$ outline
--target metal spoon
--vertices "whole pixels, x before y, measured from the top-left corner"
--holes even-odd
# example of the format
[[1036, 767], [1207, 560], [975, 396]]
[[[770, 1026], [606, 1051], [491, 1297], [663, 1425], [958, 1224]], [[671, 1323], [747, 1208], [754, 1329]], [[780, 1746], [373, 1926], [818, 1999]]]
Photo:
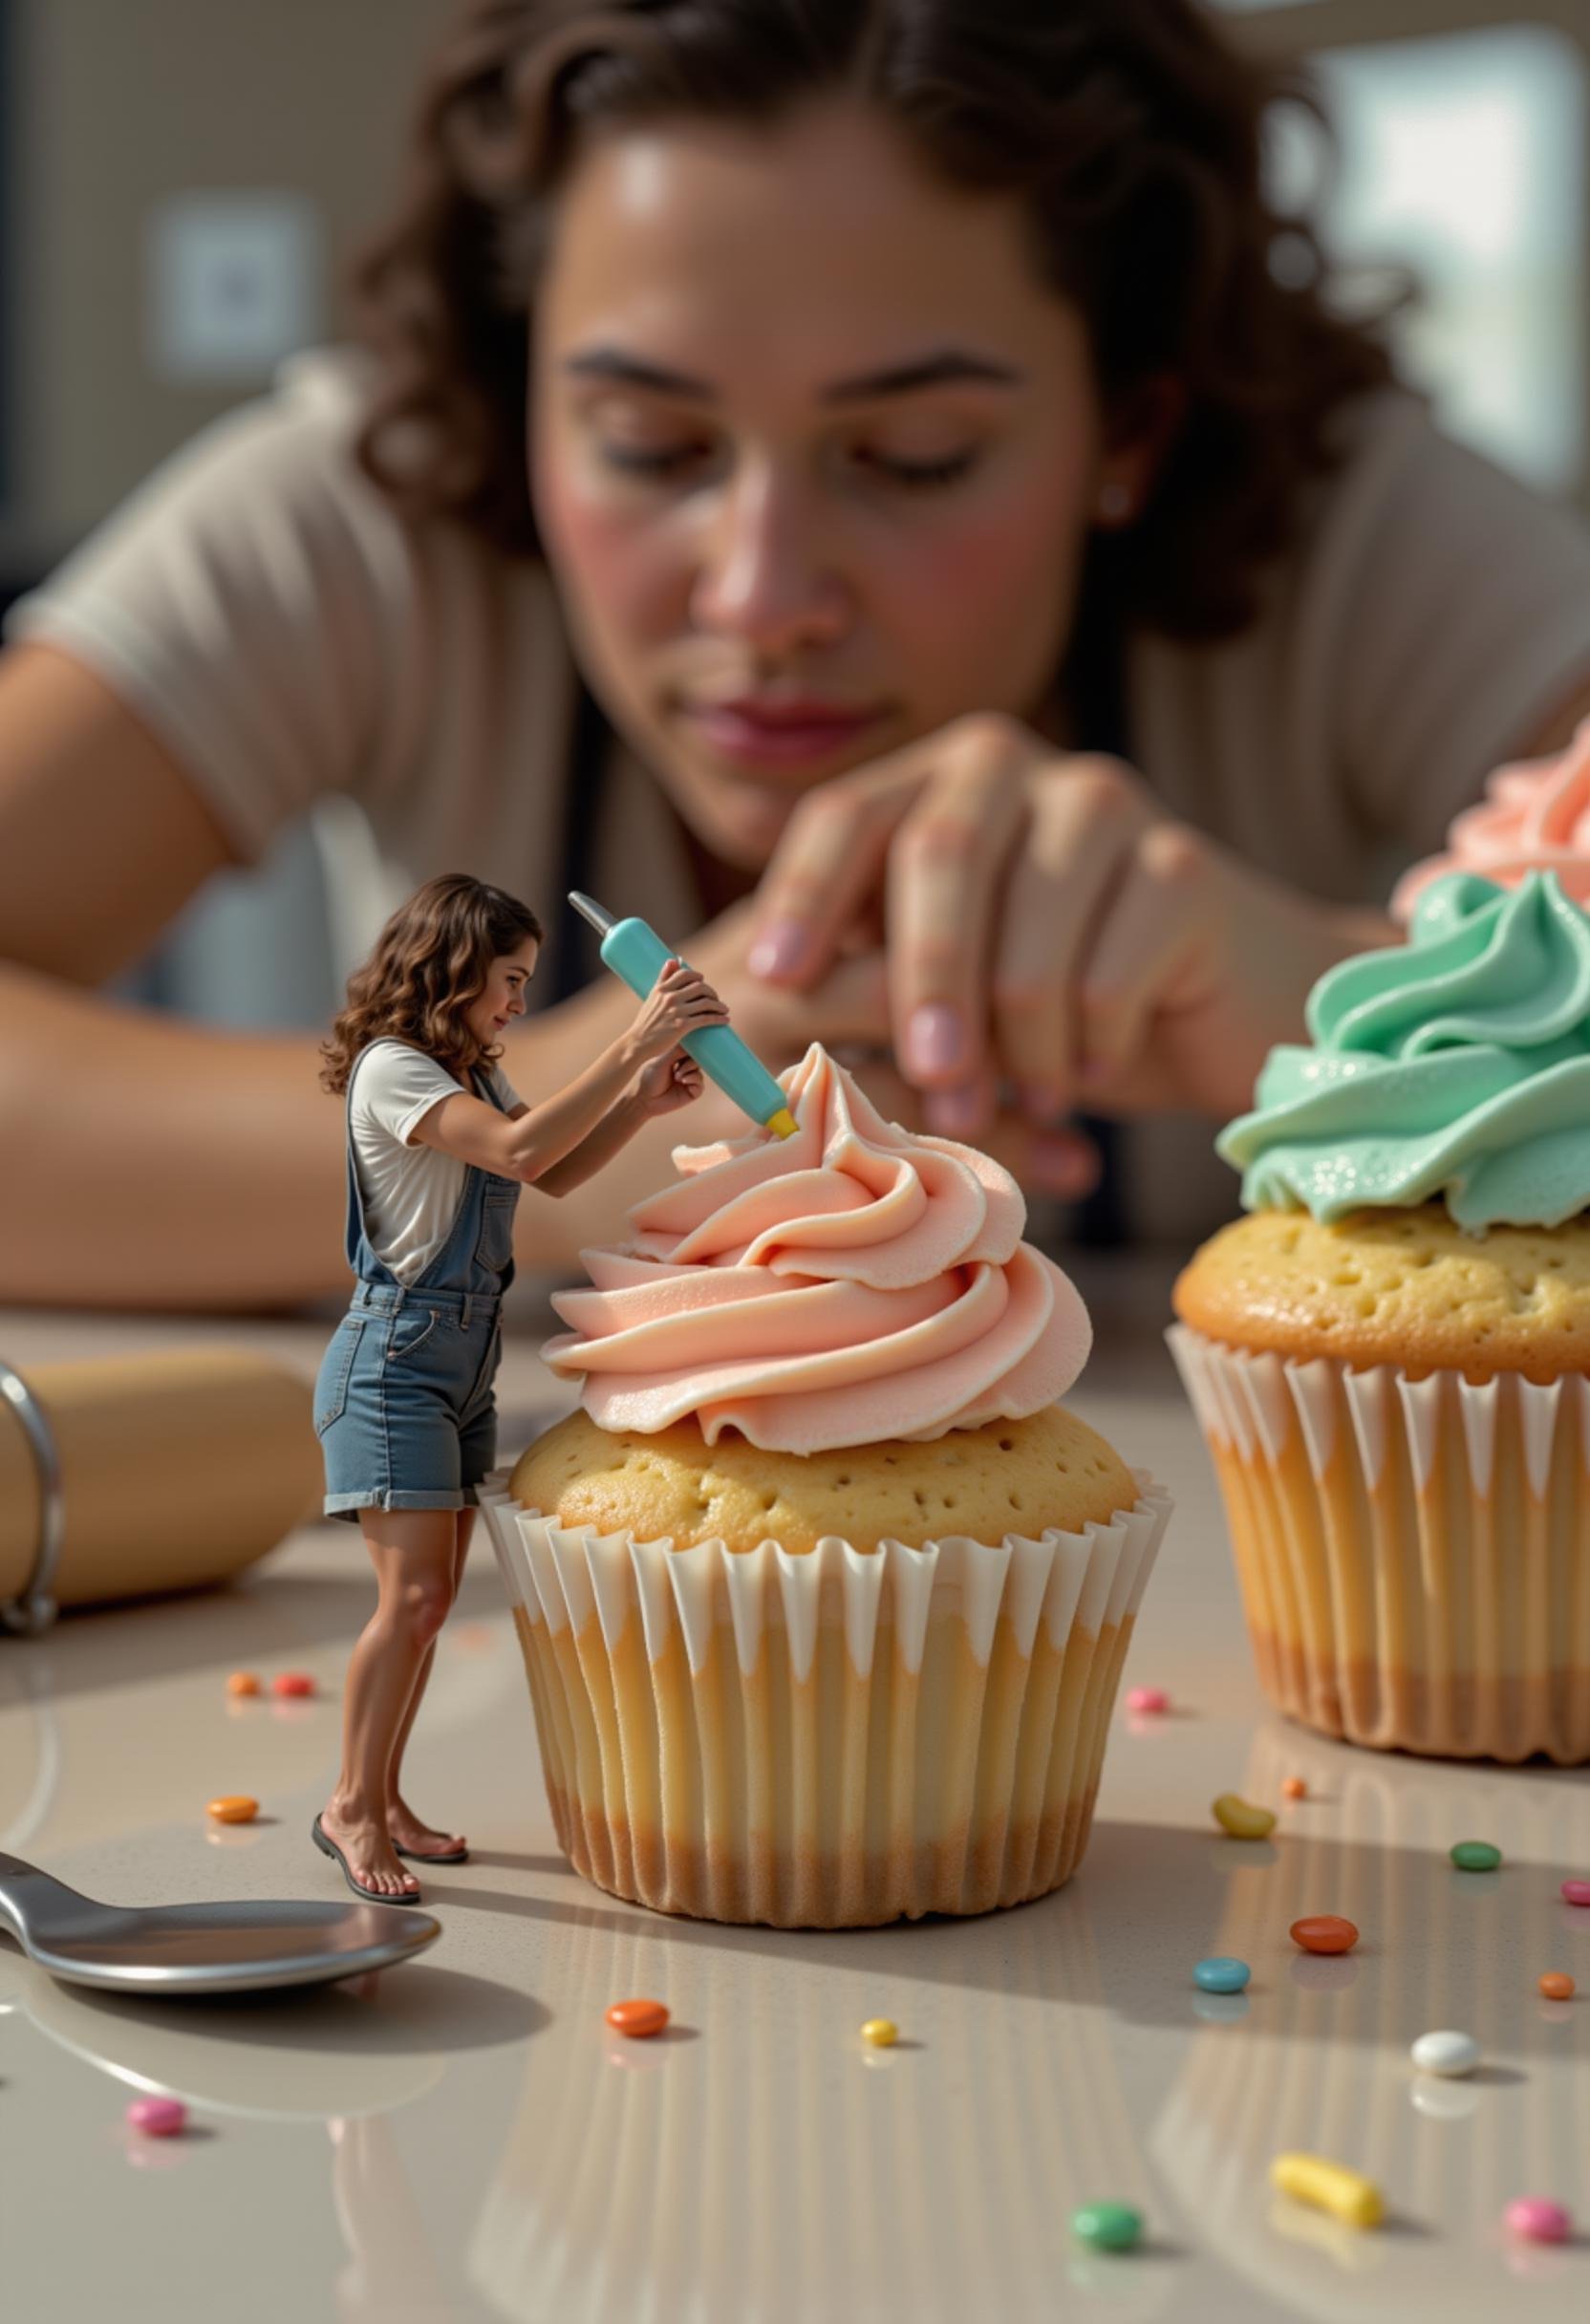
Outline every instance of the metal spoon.
[[0, 1927], [14, 1935], [30, 1957], [52, 1974], [67, 1981], [153, 1998], [202, 1996], [332, 1982], [398, 1964], [427, 1947], [440, 1933], [440, 1922], [416, 1908], [281, 1900], [243, 1900], [135, 1908], [106, 1904], [82, 1895], [14, 1856], [0, 1852]]

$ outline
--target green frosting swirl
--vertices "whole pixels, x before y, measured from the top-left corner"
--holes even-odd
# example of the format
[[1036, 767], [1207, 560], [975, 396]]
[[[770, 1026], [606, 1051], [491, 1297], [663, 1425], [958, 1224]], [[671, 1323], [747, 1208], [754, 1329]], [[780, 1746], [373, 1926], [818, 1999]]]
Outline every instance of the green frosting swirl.
[[1414, 1206], [1441, 1196], [1458, 1226], [1475, 1232], [1500, 1222], [1553, 1227], [1590, 1206], [1590, 915], [1564, 893], [1555, 875], [1535, 873], [1509, 889], [1462, 872], [1433, 882], [1419, 898], [1407, 945], [1348, 958], [1319, 979], [1305, 1012], [1314, 1046], [1277, 1046], [1259, 1074], [1253, 1110], [1231, 1123], [1216, 1142], [1220, 1154], [1243, 1173], [1242, 1200], [1248, 1209], [1304, 1207], [1325, 1224], [1365, 1206]]

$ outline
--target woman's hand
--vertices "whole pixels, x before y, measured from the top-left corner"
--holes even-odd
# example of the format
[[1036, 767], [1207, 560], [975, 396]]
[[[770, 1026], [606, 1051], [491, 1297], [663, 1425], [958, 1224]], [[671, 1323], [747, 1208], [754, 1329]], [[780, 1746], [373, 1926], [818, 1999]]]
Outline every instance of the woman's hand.
[[682, 1049], [677, 1049], [642, 1067], [632, 1086], [632, 1094], [650, 1118], [673, 1112], [699, 1098], [705, 1086], [701, 1066]]
[[635, 1064], [642, 1065], [670, 1057], [684, 1036], [728, 1021], [728, 1010], [699, 971], [672, 957], [660, 971], [627, 1037], [629, 1053]]
[[1119, 760], [1062, 755], [1016, 721], [992, 715], [973, 717], [813, 790], [796, 806], [760, 890], [748, 968], [771, 991], [814, 997], [863, 964], [844, 952], [870, 918], [888, 937], [871, 969], [883, 979], [890, 1037], [900, 1071], [924, 1093], [928, 1126], [949, 1136], [978, 1137], [995, 1118], [999, 1080], [1011, 1082], [1029, 1124], [1057, 1124], [1074, 1104], [1104, 1113], [1191, 1108], [1223, 1118], [1248, 1106], [1258, 1066], [1275, 1042], [1302, 1037], [1304, 999], [1319, 974], [1347, 953], [1399, 937], [1384, 916], [1329, 906], [1283, 887], [1191, 828], [1167, 819], [1141, 780]]

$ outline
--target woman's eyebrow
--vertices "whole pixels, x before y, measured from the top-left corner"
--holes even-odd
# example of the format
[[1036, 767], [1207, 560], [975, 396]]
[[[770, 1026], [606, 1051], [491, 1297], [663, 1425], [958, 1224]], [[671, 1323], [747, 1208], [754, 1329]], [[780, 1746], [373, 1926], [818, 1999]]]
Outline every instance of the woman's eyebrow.
[[[1014, 387], [1021, 383], [1022, 375], [1011, 367], [961, 350], [947, 349], [919, 359], [831, 383], [820, 392], [819, 401], [828, 406], [910, 393], [949, 383], [972, 382]], [[567, 357], [563, 368], [570, 376], [607, 380], [699, 402], [716, 402], [717, 391], [706, 381], [674, 371], [612, 346], [598, 346]]]

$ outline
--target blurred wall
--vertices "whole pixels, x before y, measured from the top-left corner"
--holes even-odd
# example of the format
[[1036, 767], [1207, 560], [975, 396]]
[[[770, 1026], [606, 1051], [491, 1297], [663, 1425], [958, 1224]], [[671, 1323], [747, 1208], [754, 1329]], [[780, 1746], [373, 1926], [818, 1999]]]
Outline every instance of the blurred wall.
[[268, 189], [306, 195], [317, 210], [326, 263], [321, 312], [335, 323], [335, 274], [348, 249], [381, 214], [397, 181], [402, 129], [421, 57], [451, 12], [450, 0], [9, 0], [12, 229], [9, 267], [16, 493], [8, 527], [13, 565], [51, 562], [197, 427], [250, 392], [249, 383], [183, 386], [153, 377], [144, 358], [145, 236], [152, 204], [176, 193]]

